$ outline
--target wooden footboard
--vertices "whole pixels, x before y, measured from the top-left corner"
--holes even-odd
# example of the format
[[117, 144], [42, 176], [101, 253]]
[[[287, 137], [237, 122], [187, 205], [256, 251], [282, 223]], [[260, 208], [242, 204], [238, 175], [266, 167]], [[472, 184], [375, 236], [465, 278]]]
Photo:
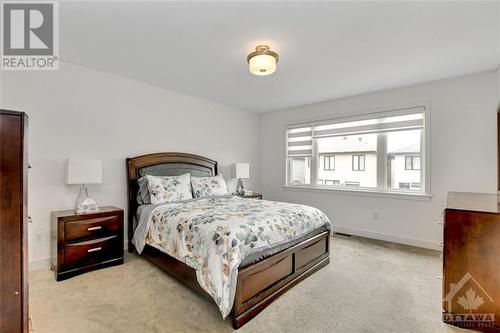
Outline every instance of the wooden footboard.
[[329, 263], [329, 251], [330, 233], [325, 231], [294, 246], [256, 263], [239, 269], [236, 293], [233, 310], [234, 317], [233, 322], [233, 328], [238, 329], [254, 317], [270, 304], [275, 299], [281, 295], [293, 286]]

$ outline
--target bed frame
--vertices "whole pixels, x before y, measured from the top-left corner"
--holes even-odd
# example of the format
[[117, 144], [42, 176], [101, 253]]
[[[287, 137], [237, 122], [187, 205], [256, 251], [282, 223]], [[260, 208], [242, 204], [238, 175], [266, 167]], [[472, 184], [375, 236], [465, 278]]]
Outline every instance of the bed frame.
[[[233, 328], [238, 329], [254, 317], [264, 309], [273, 301], [293, 286], [329, 263], [329, 249], [330, 235], [328, 231], [324, 231], [282, 251], [266, 258], [256, 263], [239, 268], [235, 298], [232, 310]], [[128, 204], [128, 248], [131, 253], [135, 250], [131, 241], [136, 227], [135, 215], [138, 205], [136, 199], [138, 188], [137, 179], [145, 175], [156, 175], [167, 176], [180, 175], [188, 172], [196, 176], [208, 176], [217, 175], [217, 162], [201, 156], [183, 153], [155, 153], [131, 158], [127, 158]], [[174, 258], [146, 244], [146, 246], [141, 255], [189, 287], [210, 297], [198, 284], [195, 270]]]

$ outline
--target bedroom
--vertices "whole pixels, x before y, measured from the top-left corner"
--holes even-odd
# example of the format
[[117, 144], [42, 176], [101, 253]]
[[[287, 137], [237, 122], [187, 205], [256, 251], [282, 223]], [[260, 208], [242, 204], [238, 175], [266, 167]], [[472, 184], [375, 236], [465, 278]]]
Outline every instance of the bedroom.
[[[48, 8], [30, 2], [2, 1], [2, 44], [0, 84], [0, 145], [2, 157], [0, 243], [0, 332], [131, 332], [208, 331], [339, 332], [460, 332], [464, 329], [498, 332], [500, 313], [500, 231], [498, 214], [498, 141], [497, 116], [500, 98], [500, 5], [497, 1], [432, 2], [201, 1], [73, 1], [47, 2]], [[157, 216], [170, 238], [164, 252], [153, 245], [155, 217], [137, 201], [140, 177], [151, 176], [144, 189], [153, 194], [155, 177], [173, 177], [188, 189], [187, 200], [161, 192], [153, 210], [166, 218], [171, 206], [193, 211], [208, 210], [196, 216], [183, 211], [174, 228]], [[205, 258], [181, 252], [201, 244], [192, 240], [206, 239], [212, 252], [210, 268], [228, 279], [202, 274]], [[96, 201], [98, 211], [76, 214], [76, 202], [82, 198]], [[250, 231], [216, 232], [210, 226], [239, 227], [240, 218]], [[230, 255], [219, 248], [232, 249], [233, 239], [244, 254], [222, 264]], [[215, 222], [197, 225], [206, 232], [190, 232], [199, 217], [215, 216]], [[465, 282], [451, 303], [446, 300], [451, 285]], [[51, 46], [51, 54], [28, 49], [37, 41]], [[486, 319], [449, 317], [450, 313], [492, 315]], [[195, 182], [216, 182], [216, 192], [197, 194], [205, 185]], [[287, 231], [271, 229], [273, 219], [292, 224]], [[147, 229], [138, 242], [130, 243], [140, 225]], [[493, 218], [463, 217], [478, 210]], [[246, 197], [235, 195], [241, 178]], [[52, 23], [49, 35], [37, 27]], [[485, 194], [461, 197], [456, 192]], [[444, 215], [450, 228], [445, 236]], [[40, 60], [30, 64], [28, 54]], [[475, 293], [470, 306], [469, 288]]]

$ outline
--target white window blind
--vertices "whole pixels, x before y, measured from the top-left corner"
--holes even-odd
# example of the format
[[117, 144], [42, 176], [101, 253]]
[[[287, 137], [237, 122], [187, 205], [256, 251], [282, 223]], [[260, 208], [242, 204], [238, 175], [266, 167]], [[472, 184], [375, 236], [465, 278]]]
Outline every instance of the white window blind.
[[414, 129], [421, 129], [424, 125], [424, 107], [417, 107], [401, 112], [404, 114], [398, 115], [394, 115], [354, 121], [343, 121], [339, 119], [327, 121], [323, 121], [319, 123], [311, 123], [302, 127], [289, 127], [287, 130], [287, 156], [308, 156], [312, 155], [312, 149], [313, 139], [330, 137], [343, 136], [358, 134], [365, 134]]
[[292, 157], [305, 157], [312, 156], [312, 147], [313, 143], [312, 138], [312, 127], [308, 126], [310, 127], [290, 128], [287, 129], [287, 156]]

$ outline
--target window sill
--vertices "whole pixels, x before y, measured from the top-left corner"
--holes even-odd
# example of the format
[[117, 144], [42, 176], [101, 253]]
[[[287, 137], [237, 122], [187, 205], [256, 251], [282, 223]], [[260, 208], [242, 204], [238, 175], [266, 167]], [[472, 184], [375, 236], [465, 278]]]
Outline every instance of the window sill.
[[433, 196], [430, 194], [422, 193], [400, 192], [384, 190], [361, 188], [363, 189], [353, 189], [333, 188], [329, 188], [322, 186], [314, 186], [300, 185], [296, 186], [290, 185], [283, 185], [282, 188], [287, 191], [299, 191], [320, 192], [341, 194], [350, 195], [356, 195], [387, 198], [409, 200], [413, 200], [430, 201]]

